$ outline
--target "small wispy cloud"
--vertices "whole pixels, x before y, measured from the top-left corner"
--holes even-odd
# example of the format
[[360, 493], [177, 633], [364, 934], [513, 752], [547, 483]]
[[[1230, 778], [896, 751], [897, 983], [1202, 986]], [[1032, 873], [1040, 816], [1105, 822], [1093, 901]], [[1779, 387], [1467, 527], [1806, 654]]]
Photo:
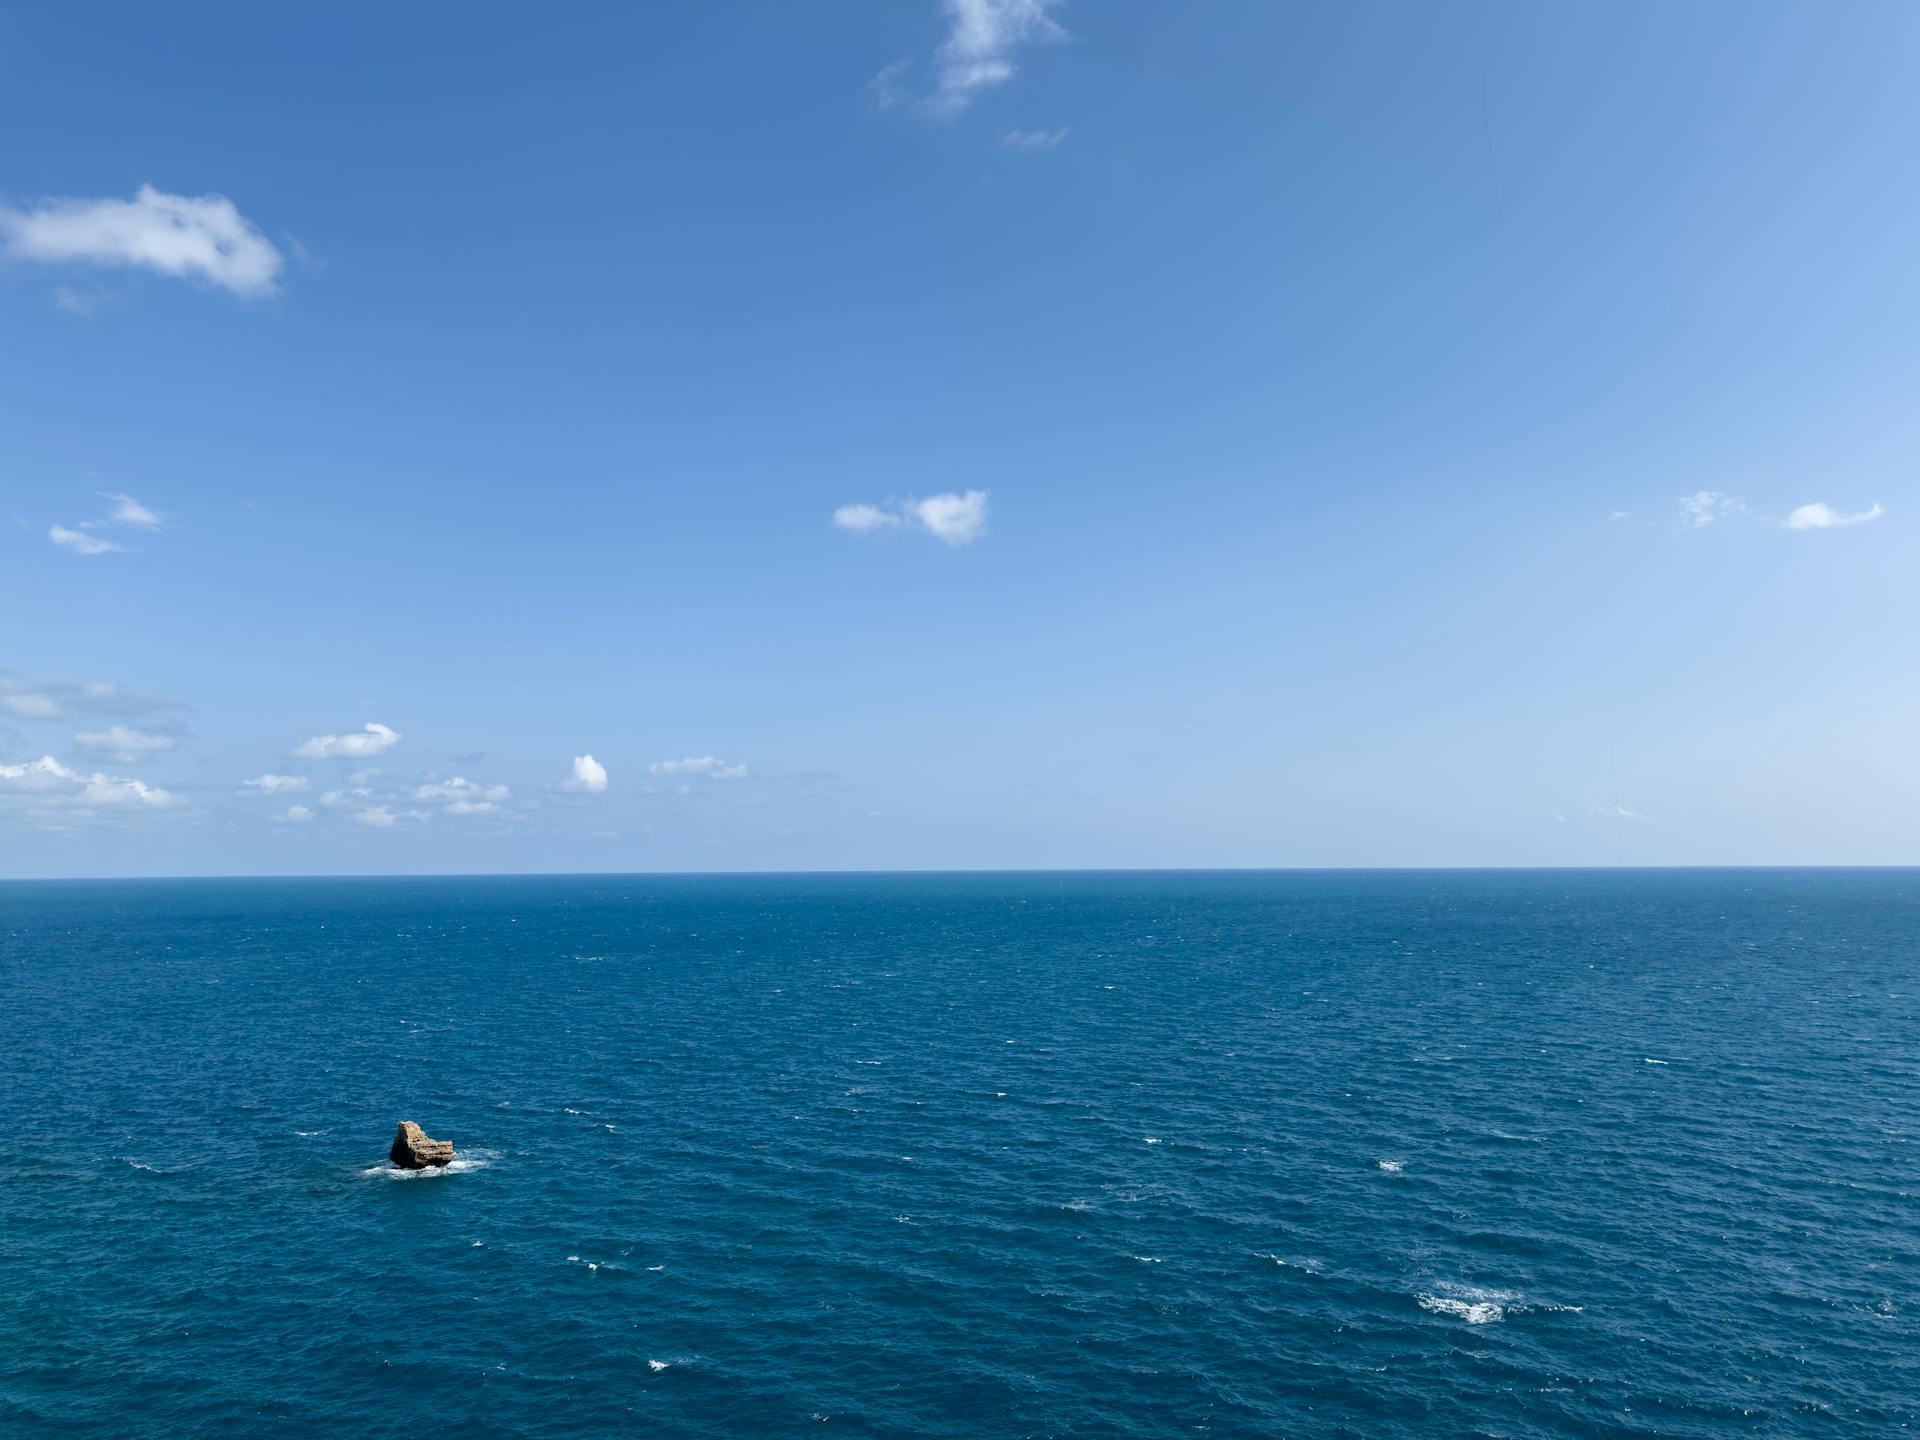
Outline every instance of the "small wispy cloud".
[[497, 811], [510, 797], [510, 787], [501, 784], [487, 785], [456, 776], [448, 780], [422, 784], [413, 792], [416, 801], [443, 802], [447, 814], [459, 816], [489, 814]]
[[1825, 529], [1851, 526], [1879, 520], [1884, 513], [1883, 507], [1876, 501], [1867, 510], [1850, 513], [1838, 512], [1823, 502], [1813, 502], [1799, 507], [1792, 511], [1784, 522], [1785, 528], [1796, 530]]
[[1686, 528], [1703, 528], [1723, 519], [1746, 513], [1748, 508], [1742, 499], [1714, 491], [1702, 490], [1681, 498], [1679, 502], [1681, 527]]
[[132, 198], [52, 199], [27, 209], [0, 209], [0, 252], [15, 260], [143, 269], [171, 277], [199, 280], [248, 299], [273, 295], [284, 260], [279, 251], [224, 195], [174, 196], [146, 184]]
[[900, 513], [865, 503], [842, 505], [833, 513], [833, 522], [836, 527], [856, 533], [870, 533], [898, 528], [907, 522]]
[[869, 81], [869, 88], [876, 109], [884, 111], [892, 109], [911, 98], [911, 91], [907, 78], [913, 63], [907, 59], [898, 59], [885, 66]]
[[598, 794], [606, 792], [610, 783], [606, 768], [591, 755], [573, 757], [568, 777], [557, 783], [556, 788], [562, 791], [577, 793]]
[[279, 818], [289, 822], [303, 824], [313, 820], [315, 812], [309, 807], [302, 804], [296, 804], [289, 807]]
[[860, 503], [841, 506], [833, 513], [833, 525], [849, 532], [870, 535], [911, 528], [921, 530], [954, 547], [969, 545], [988, 533], [989, 491], [971, 490], [961, 493], [947, 493], [920, 499], [887, 502], [883, 505]]
[[390, 749], [403, 738], [399, 732], [380, 722], [368, 722], [361, 731], [313, 736], [299, 743], [292, 752], [296, 757], [309, 759], [338, 758], [362, 759], [376, 756]]
[[71, 529], [55, 523], [48, 531], [49, 539], [55, 544], [70, 549], [77, 555], [92, 556], [121, 551], [125, 548], [100, 536], [81, 530]]
[[1653, 817], [1618, 805], [1594, 805], [1590, 813], [1599, 818], [1644, 823], [1652, 823]]
[[1066, 141], [1070, 132], [1065, 126], [1049, 129], [1025, 130], [1007, 130], [1001, 136], [1001, 144], [1007, 148], [1027, 152], [1049, 151], [1057, 148]]
[[948, 119], [964, 111], [982, 90], [1006, 82], [1017, 72], [1012, 55], [1030, 43], [1063, 40], [1067, 32], [1050, 16], [1059, 0], [942, 0], [950, 25], [949, 32], [936, 54], [937, 89], [925, 104], [930, 114]]
[[261, 795], [277, 795], [291, 793], [302, 793], [311, 790], [311, 782], [306, 776], [266, 773], [243, 782], [242, 793]]
[[70, 715], [135, 719], [175, 707], [175, 702], [129, 694], [112, 681], [64, 682], [30, 682], [14, 674], [0, 672], [0, 711], [24, 719], [52, 719]]
[[713, 779], [742, 779], [748, 777], [747, 765], [726, 762], [716, 757], [709, 756], [652, 762], [648, 767], [648, 774], [659, 776], [702, 776]]
[[115, 524], [150, 530], [160, 529], [164, 522], [157, 513], [128, 494], [116, 492], [100, 492], [102, 498], [115, 502], [113, 508], [103, 519], [80, 521], [77, 530], [56, 524], [49, 529], [50, 540], [79, 554], [89, 556], [122, 551], [124, 547], [98, 534], [99, 530], [110, 524]]
[[[941, 9], [948, 21], [948, 32], [933, 56], [933, 92], [921, 98], [916, 108], [931, 118], [951, 120], [966, 110], [983, 90], [1005, 83], [1016, 73], [1014, 54], [1030, 44], [1066, 39], [1068, 33], [1051, 17], [1061, 0], [941, 0]], [[908, 79], [912, 62], [898, 59], [882, 69], [869, 84], [878, 107], [886, 110], [904, 102], [912, 94]]]
[[125, 725], [115, 725], [106, 730], [77, 732], [73, 738], [78, 748], [129, 764], [143, 757], [173, 749], [177, 740], [171, 735], [143, 731]]
[[114, 507], [107, 518], [113, 522], [148, 529], [159, 529], [163, 523], [159, 515], [130, 495], [122, 492], [100, 492], [102, 498], [115, 502]]
[[106, 290], [97, 288], [83, 291], [64, 285], [56, 286], [54, 294], [54, 304], [56, 308], [66, 313], [84, 318], [91, 315], [111, 298]]

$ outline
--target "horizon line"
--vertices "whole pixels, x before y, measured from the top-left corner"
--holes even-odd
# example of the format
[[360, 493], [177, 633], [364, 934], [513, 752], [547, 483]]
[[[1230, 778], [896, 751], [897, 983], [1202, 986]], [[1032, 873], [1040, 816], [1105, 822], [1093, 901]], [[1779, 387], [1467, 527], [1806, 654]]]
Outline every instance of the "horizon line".
[[257, 872], [251, 873], [0, 876], [0, 886], [30, 884], [169, 883], [203, 881], [330, 881], [437, 880], [636, 879], [1002, 876], [1209, 875], [1565, 874], [1852, 872], [1892, 872], [1920, 870], [1920, 862], [1888, 863], [1567, 865], [1437, 865], [1165, 866], [1075, 867], [963, 867], [692, 870], [526, 871]]

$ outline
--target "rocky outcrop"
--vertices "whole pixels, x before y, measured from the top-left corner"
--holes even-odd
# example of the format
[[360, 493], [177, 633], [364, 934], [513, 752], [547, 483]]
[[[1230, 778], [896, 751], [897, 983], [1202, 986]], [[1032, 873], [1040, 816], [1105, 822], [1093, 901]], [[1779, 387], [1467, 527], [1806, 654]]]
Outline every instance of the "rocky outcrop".
[[415, 1121], [400, 1121], [389, 1155], [390, 1161], [397, 1166], [407, 1169], [422, 1169], [447, 1165], [454, 1159], [454, 1148], [451, 1142], [429, 1138]]

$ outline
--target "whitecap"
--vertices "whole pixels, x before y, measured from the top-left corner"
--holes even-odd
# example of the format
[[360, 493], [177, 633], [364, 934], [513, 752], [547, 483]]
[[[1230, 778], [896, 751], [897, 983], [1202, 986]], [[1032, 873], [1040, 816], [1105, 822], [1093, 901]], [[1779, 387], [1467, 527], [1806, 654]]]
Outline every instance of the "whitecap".
[[1143, 1263], [1164, 1263], [1163, 1257], [1159, 1257], [1142, 1255], [1135, 1255], [1130, 1258]]
[[1261, 1257], [1272, 1260], [1275, 1264], [1284, 1268], [1295, 1268], [1312, 1275], [1322, 1274], [1322, 1265], [1320, 1261], [1312, 1259], [1302, 1259], [1290, 1260], [1277, 1254], [1263, 1253]]
[[1144, 1143], [1148, 1145], [1158, 1145], [1164, 1142], [1158, 1137], [1143, 1137]]
[[1663, 1066], [1671, 1064], [1669, 1061], [1651, 1058], [1647, 1057], [1643, 1057], [1643, 1063], [1651, 1065], [1659, 1065]]
[[1450, 1315], [1475, 1325], [1498, 1323], [1505, 1319], [1510, 1310], [1524, 1309], [1523, 1297], [1516, 1292], [1442, 1282], [1435, 1287], [1439, 1294], [1422, 1293], [1416, 1296], [1421, 1307], [1435, 1313]]
[[649, 1368], [656, 1373], [665, 1370], [669, 1367], [670, 1362], [655, 1360], [648, 1360]]
[[1483, 1324], [1496, 1323], [1504, 1319], [1505, 1311], [1502, 1306], [1489, 1302], [1470, 1302], [1444, 1297], [1423, 1294], [1417, 1297], [1421, 1307], [1430, 1311], [1456, 1316], [1471, 1324]]
[[1391, 1173], [1401, 1173], [1404, 1169], [1404, 1162], [1393, 1160], [1381, 1159], [1376, 1162], [1380, 1170]]

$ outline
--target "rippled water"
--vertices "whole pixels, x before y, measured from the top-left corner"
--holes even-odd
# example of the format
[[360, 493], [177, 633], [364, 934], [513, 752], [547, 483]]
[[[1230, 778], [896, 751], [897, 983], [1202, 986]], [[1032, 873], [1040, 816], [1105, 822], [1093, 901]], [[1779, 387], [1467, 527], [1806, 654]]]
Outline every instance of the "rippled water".
[[[1817, 1436], [1888, 1435], [1920, 1422], [1920, 875], [1910, 872], [1191, 874], [15, 884], [0, 886], [0, 1431], [9, 1436], [400, 1436], [433, 1424], [467, 1436]], [[403, 1178], [380, 1163], [400, 1117], [461, 1147], [453, 1172]]]

